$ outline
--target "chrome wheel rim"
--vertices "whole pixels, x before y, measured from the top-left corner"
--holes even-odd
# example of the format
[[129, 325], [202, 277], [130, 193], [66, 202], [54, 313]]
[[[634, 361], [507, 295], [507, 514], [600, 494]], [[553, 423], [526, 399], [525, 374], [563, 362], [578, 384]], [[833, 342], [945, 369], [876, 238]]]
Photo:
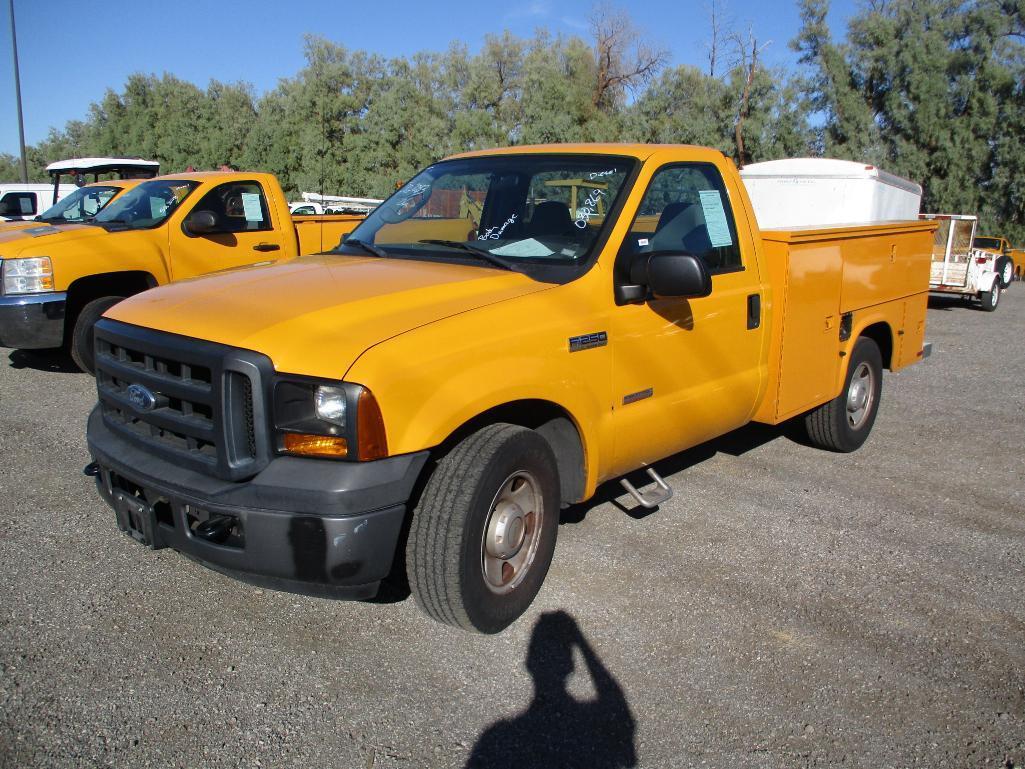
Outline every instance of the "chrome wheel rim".
[[856, 368], [852, 377], [848, 391], [847, 404], [847, 416], [848, 424], [852, 429], [856, 430], [862, 427], [871, 412], [875, 397], [875, 374], [868, 362], [861, 362]]
[[990, 305], [994, 308], [998, 302], [1000, 288], [995, 283], [990, 293]]
[[543, 500], [538, 482], [529, 472], [517, 471], [504, 480], [490, 505], [481, 541], [481, 568], [486, 586], [496, 594], [508, 593], [521, 584], [529, 571], [537, 552], [544, 513]]

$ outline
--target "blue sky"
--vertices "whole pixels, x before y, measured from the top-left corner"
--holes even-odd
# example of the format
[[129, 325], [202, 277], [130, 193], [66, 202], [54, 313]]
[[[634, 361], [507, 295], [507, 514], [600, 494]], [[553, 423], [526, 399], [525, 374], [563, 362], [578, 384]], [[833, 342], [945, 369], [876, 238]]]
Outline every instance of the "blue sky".
[[[27, 144], [44, 139], [50, 127], [62, 127], [68, 120], [85, 118], [90, 103], [100, 100], [107, 89], [121, 90], [129, 73], [170, 73], [204, 87], [212, 79], [250, 82], [259, 94], [274, 87], [279, 78], [293, 76], [303, 65], [303, 35], [311, 32], [353, 49], [366, 49], [388, 57], [406, 55], [421, 50], [444, 50], [457, 39], [476, 51], [486, 34], [506, 30], [528, 37], [540, 26], [555, 34], [587, 36], [587, 21], [593, 5], [592, 0], [528, 0], [518, 3], [427, 1], [358, 2], [281, 0], [142, 2], [83, 2], [64, 0], [14, 0]], [[671, 63], [706, 66], [710, 34], [709, 11], [712, 0], [648, 0], [642, 3], [620, 3], [647, 37], [670, 52]], [[755, 0], [718, 0], [722, 15], [741, 31], [752, 27], [760, 43], [771, 41], [762, 54], [766, 64], [792, 66], [795, 59], [787, 44], [800, 27], [795, 2], [759, 2]], [[8, 0], [1, 0], [0, 15], [0, 113], [0, 151], [17, 155], [18, 144]], [[855, 0], [834, 0], [830, 21], [835, 36], [841, 37]]]

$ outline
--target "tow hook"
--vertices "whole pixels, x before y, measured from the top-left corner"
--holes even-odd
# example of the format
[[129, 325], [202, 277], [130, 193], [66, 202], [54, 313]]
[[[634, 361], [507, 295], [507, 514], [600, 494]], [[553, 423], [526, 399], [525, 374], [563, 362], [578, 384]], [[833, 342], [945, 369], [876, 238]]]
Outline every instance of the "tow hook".
[[90, 477], [95, 477], [99, 475], [100, 470], [99, 465], [95, 462], [91, 462], [83, 468], [83, 475]]
[[194, 531], [195, 535], [203, 539], [216, 544], [222, 544], [227, 540], [236, 523], [236, 519], [225, 516], [212, 516], [207, 520], [197, 525]]

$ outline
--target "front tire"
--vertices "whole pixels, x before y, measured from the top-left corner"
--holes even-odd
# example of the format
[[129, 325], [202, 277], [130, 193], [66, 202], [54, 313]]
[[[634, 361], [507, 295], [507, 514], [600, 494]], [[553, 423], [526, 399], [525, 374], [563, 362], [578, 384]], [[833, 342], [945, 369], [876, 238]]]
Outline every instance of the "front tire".
[[999, 275], [989, 291], [980, 292], [981, 309], [988, 312], [993, 312], [998, 307], [1001, 291], [1000, 280]]
[[104, 312], [125, 298], [120, 296], [106, 296], [91, 301], [85, 304], [75, 318], [69, 346], [69, 351], [72, 358], [82, 371], [93, 374], [95, 367], [93, 327]]
[[425, 487], [413, 515], [406, 551], [406, 563], [411, 591], [419, 607], [432, 619], [464, 629], [486, 633], [499, 633], [526, 611], [541, 587], [554, 554], [560, 506], [559, 479], [555, 458], [549, 443], [535, 431], [503, 423], [487, 426], [465, 438], [439, 462]]
[[805, 416], [805, 426], [809, 438], [815, 446], [828, 450], [845, 453], [858, 449], [868, 437], [876, 417], [881, 396], [882, 374], [882, 360], [880, 351], [874, 340], [861, 336], [855, 344], [851, 354], [843, 389], [837, 397], [813, 410]]

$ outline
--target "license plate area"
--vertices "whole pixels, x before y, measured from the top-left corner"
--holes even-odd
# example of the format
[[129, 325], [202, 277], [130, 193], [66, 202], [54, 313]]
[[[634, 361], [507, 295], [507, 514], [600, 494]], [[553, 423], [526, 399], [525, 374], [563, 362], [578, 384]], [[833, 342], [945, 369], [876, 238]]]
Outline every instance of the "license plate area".
[[154, 533], [156, 525], [156, 517], [152, 508], [139, 498], [122, 491], [114, 491], [114, 507], [119, 529], [141, 543], [152, 548], [155, 542]]

